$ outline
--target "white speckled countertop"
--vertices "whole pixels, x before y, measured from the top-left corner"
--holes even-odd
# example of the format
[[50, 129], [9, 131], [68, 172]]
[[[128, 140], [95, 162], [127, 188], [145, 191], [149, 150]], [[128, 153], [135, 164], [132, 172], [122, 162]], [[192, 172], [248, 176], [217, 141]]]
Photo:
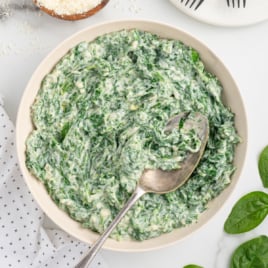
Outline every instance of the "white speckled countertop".
[[[117, 19], [150, 19], [164, 22], [180, 28], [193, 35], [206, 44], [214, 51], [230, 70], [240, 89], [245, 105], [248, 118], [249, 136], [247, 157], [240, 181], [228, 201], [214, 218], [203, 228], [184, 240], [166, 248], [150, 252], [136, 253], [122, 253], [103, 250], [101, 254], [108, 266], [112, 268], [151, 268], [182, 268], [185, 264], [194, 263], [207, 268], [227, 268], [233, 250], [242, 242], [261, 234], [268, 234], [267, 219], [257, 228], [249, 233], [230, 236], [223, 233], [223, 224], [233, 205], [242, 195], [254, 190], [264, 190], [258, 175], [257, 164], [258, 155], [263, 147], [268, 144], [268, 122], [267, 118], [268, 110], [268, 90], [267, 81], [268, 71], [267, 67], [268, 57], [268, 21], [250, 26], [233, 28], [212, 26], [195, 20], [176, 9], [168, 0], [113, 0], [100, 12], [92, 17], [81, 21], [71, 22], [58, 20], [40, 12], [30, 1], [16, 0], [1, 0], [0, 5], [0, 94], [4, 98], [5, 108], [11, 119], [15, 123], [18, 105], [24, 89], [32, 73], [43, 58], [58, 44], [70, 35], [87, 26], [105, 21]], [[47, 224], [53, 224], [47, 219]]]

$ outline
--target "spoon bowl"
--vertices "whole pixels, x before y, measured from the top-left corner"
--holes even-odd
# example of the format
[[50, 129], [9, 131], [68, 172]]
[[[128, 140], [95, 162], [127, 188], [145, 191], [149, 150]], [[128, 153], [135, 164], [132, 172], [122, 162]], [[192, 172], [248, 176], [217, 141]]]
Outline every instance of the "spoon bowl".
[[189, 130], [194, 130], [197, 132], [201, 142], [200, 148], [197, 152], [193, 153], [189, 153], [181, 165], [179, 169], [172, 170], [150, 169], [145, 170], [142, 175], [139, 181], [139, 185], [144, 191], [149, 192], [155, 193], [162, 194], [175, 190], [184, 184], [190, 176], [193, 171], [196, 167], [200, 160], [205, 148], [208, 139], [209, 133], [209, 128], [208, 121], [206, 117], [199, 113], [195, 113], [191, 118], [188, 113], [187, 112], [179, 114], [173, 118], [168, 122], [164, 131], [168, 132], [177, 127], [182, 120], [186, 120], [184, 122], [183, 128]]
[[207, 119], [204, 115], [197, 113], [184, 112], [172, 118], [166, 125], [165, 132], [171, 132], [174, 128], [180, 127], [180, 130], [193, 131], [195, 132], [200, 140], [200, 146], [198, 151], [194, 152], [189, 152], [185, 158], [180, 164], [180, 168], [172, 170], [152, 169], [145, 169], [138, 182], [135, 191], [122, 209], [109, 226], [99, 238], [76, 266], [76, 268], [81, 268], [88, 267], [108, 237], [130, 208], [135, 204], [138, 199], [146, 193], [151, 193], [164, 194], [175, 190], [184, 184], [188, 179], [198, 164], [205, 149], [209, 134], [209, 124]]

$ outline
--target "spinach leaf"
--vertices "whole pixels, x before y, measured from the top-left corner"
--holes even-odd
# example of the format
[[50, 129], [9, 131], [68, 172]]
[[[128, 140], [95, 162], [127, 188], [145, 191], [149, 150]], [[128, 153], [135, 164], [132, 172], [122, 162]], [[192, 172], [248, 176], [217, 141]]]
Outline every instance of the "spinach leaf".
[[268, 188], [268, 146], [266, 146], [262, 151], [259, 158], [258, 165], [259, 173], [262, 180], [263, 186], [266, 188]]
[[192, 61], [195, 63], [200, 59], [199, 54], [197, 51], [193, 50], [191, 52]]
[[256, 191], [248, 194], [239, 199], [237, 203], [234, 206], [230, 214], [225, 222], [224, 227], [225, 232], [232, 234], [236, 234], [246, 232], [252, 230], [262, 222], [266, 216], [268, 212], [268, 195], [265, 193], [260, 191]]
[[267, 268], [268, 266], [268, 237], [263, 235], [258, 237], [257, 237], [246, 242], [240, 245], [234, 252], [232, 256], [231, 261], [230, 268]]
[[184, 268], [202, 268], [204, 267], [200, 266], [194, 264], [190, 264], [183, 267]]

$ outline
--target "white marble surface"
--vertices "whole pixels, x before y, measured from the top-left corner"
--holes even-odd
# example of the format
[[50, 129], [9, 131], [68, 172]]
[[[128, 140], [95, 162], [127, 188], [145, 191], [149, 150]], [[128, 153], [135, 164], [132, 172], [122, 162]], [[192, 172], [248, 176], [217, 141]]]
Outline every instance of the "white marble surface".
[[[195, 263], [207, 268], [227, 268], [233, 250], [241, 243], [260, 234], [268, 234], [268, 218], [261, 226], [246, 234], [231, 236], [223, 233], [223, 224], [231, 208], [237, 199], [250, 191], [257, 190], [264, 190], [258, 175], [257, 166], [258, 155], [263, 147], [268, 144], [268, 85], [267, 81], [268, 73], [267, 65], [268, 59], [268, 21], [248, 27], [236, 28], [227, 28], [212, 26], [198, 22], [176, 10], [168, 0], [112, 0], [102, 11], [90, 18], [77, 22], [60, 21], [43, 14], [33, 7], [31, 1], [15, 0], [0, 0], [0, 94], [4, 96], [6, 110], [15, 123], [17, 110], [22, 93], [32, 73], [45, 55], [64, 39], [84, 27], [108, 20], [131, 18], [151, 19], [161, 21], [183, 29], [207, 44], [220, 58], [226, 65], [233, 75], [241, 91], [248, 117], [249, 134], [248, 151], [244, 168], [239, 183], [228, 201], [214, 218], [203, 228], [184, 240], [166, 248], [150, 252], [138, 253], [122, 253], [103, 250], [101, 254], [110, 268], [145, 268], [149, 267], [158, 268], [168, 267], [173, 268], [181, 268], [188, 263]], [[6, 15], [2, 12], [6, 6], [10, 6]]]

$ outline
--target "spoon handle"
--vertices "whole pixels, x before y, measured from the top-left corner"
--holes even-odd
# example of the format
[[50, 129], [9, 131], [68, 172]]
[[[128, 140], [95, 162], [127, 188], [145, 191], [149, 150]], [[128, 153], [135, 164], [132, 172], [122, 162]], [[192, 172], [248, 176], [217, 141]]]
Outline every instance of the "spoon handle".
[[76, 268], [85, 268], [89, 267], [90, 264], [96, 255], [99, 250], [102, 246], [113, 230], [121, 220], [127, 212], [135, 203], [145, 192], [143, 189], [138, 186], [137, 186], [134, 192], [123, 208], [121, 210], [109, 226], [104, 232], [92, 246], [82, 259], [75, 267]]

